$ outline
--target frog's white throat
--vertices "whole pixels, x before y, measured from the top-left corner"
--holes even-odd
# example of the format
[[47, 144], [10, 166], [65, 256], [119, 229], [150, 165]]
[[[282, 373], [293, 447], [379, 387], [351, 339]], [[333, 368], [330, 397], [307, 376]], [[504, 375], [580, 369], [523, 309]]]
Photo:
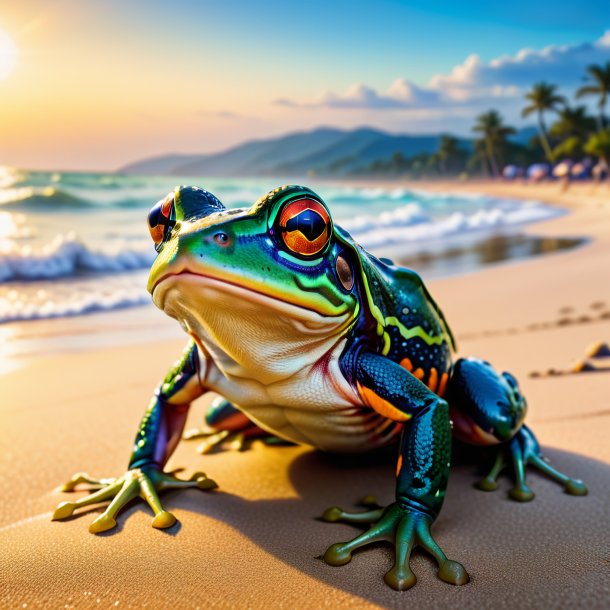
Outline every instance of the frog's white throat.
[[349, 312], [332, 317], [238, 286], [208, 277], [191, 274], [169, 276], [156, 286], [153, 292], [153, 302], [168, 315], [178, 320], [186, 332], [190, 334], [226, 376], [258, 378], [261, 383], [272, 383], [290, 376], [324, 359], [341, 341], [352, 319]]

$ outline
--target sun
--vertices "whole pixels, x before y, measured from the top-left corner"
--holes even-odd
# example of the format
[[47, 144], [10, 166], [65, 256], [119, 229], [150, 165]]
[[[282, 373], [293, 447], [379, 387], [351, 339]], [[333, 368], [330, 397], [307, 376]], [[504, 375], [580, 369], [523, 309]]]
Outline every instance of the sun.
[[16, 52], [16, 48], [12, 39], [4, 32], [0, 29], [0, 80], [7, 78], [13, 70], [15, 66]]

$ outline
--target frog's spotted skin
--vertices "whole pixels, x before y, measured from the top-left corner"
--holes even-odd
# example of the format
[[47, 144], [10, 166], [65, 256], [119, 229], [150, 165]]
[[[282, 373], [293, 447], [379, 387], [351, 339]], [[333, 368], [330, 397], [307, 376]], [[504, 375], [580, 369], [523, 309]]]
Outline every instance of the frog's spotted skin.
[[86, 499], [60, 505], [53, 518], [62, 519], [81, 506], [112, 498], [111, 505], [89, 528], [96, 533], [114, 527], [116, 513], [137, 494], [146, 500], [155, 511], [154, 527], [170, 527], [176, 519], [162, 508], [156, 491], [178, 487], [214, 488], [215, 483], [200, 473], [187, 482], [161, 472], [180, 439], [190, 403], [205, 392], [217, 392], [223, 399], [213, 407], [208, 420], [216, 429], [207, 446], [236, 434], [236, 439], [261, 433], [335, 452], [365, 452], [400, 439], [396, 469], [396, 502], [386, 508], [352, 515], [335, 506], [324, 513], [326, 521], [371, 522], [371, 529], [349, 542], [332, 545], [323, 557], [331, 566], [349, 562], [353, 550], [376, 540], [396, 539], [396, 563], [384, 578], [395, 590], [410, 588], [416, 580], [408, 565], [413, 545], [423, 546], [439, 564], [438, 578], [453, 584], [465, 584], [470, 578], [461, 564], [447, 559], [429, 531], [442, 506], [449, 474], [452, 431], [468, 443], [498, 445], [498, 460], [479, 486], [487, 491], [497, 487], [496, 478], [508, 460], [516, 472], [512, 498], [526, 502], [534, 497], [525, 480], [525, 464], [531, 464], [562, 484], [569, 494], [585, 495], [584, 483], [569, 478], [542, 461], [535, 437], [523, 424], [527, 405], [514, 378], [509, 373], [498, 374], [488, 363], [473, 359], [453, 361], [454, 341], [444, 317], [416, 273], [370, 255], [333, 223], [331, 213], [318, 195], [303, 186], [284, 186], [270, 192], [248, 209], [228, 210], [206, 190], [180, 186], [153, 208], [148, 220], [158, 257], [152, 267], [148, 286], [156, 305], [178, 321], [192, 339], [154, 395], [138, 431], [127, 474], [117, 479], [97, 480], [81, 473], [68, 482], [66, 491], [86, 482], [98, 490]]

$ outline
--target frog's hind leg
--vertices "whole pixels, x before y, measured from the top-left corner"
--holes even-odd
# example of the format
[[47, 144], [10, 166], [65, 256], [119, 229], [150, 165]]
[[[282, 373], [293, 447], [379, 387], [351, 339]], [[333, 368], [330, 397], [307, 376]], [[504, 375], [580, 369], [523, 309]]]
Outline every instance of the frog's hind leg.
[[259, 439], [268, 444], [290, 444], [285, 441], [271, 435], [256, 425], [243, 413], [230, 402], [219, 396], [213, 401], [205, 415], [204, 424], [201, 428], [197, 428], [186, 430], [183, 436], [184, 440], [203, 439], [197, 449], [201, 454], [210, 453], [226, 445], [230, 450], [241, 451], [248, 447], [249, 442], [254, 439]]
[[527, 409], [527, 404], [515, 378], [509, 372], [498, 374], [488, 362], [475, 359], [460, 359], [455, 364], [445, 397], [450, 405], [454, 435], [461, 440], [471, 444], [497, 446], [495, 460], [489, 473], [475, 485], [483, 491], [492, 491], [498, 488], [497, 478], [504, 469], [512, 466], [514, 477], [514, 486], [508, 494], [514, 500], [525, 502], [534, 499], [534, 494], [527, 484], [525, 470], [527, 465], [533, 466], [564, 486], [565, 491], [572, 495], [586, 495], [587, 487], [581, 480], [571, 478], [552, 467], [542, 458], [539, 445], [533, 433], [523, 423]]

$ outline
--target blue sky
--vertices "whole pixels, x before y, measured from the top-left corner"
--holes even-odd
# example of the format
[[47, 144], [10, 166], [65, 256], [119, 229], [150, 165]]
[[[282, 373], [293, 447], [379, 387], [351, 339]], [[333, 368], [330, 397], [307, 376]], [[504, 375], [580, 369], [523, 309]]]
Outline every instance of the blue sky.
[[309, 2], [188, 0], [27, 0], [7, 0], [0, 5], [0, 31], [13, 38], [18, 54], [12, 74], [0, 81], [0, 165], [112, 168], [142, 156], [173, 151], [198, 152], [222, 149], [249, 138], [264, 137], [327, 124], [345, 128], [366, 124], [391, 131], [416, 133], [447, 131], [468, 135], [475, 115], [494, 106], [514, 125], [522, 126], [520, 115], [524, 92], [537, 80], [555, 82], [568, 97], [581, 84], [586, 65], [610, 60], [610, 11], [607, 1], [468, 2], [380, 0], [376, 2], [313, 0]]
[[[427, 0], [380, 0], [373, 2], [334, 0], [314, 0], [298, 3], [275, 0], [252, 1], [184, 0], [141, 0], [115, 4], [159, 32], [171, 27], [176, 37], [187, 38], [196, 47], [205, 48], [209, 42], [221, 47], [231, 60], [258, 59], [269, 69], [291, 63], [294, 70], [303, 71], [304, 80], [335, 85], [368, 76], [368, 82], [380, 85], [408, 70], [410, 79], [421, 84], [434, 74], [447, 71], [470, 54], [476, 53], [484, 60], [515, 53], [524, 48], [542, 48], [548, 45], [574, 44], [599, 38], [610, 25], [610, 7], [607, 1], [593, 0], [574, 1], [558, 0], [514, 0], [510, 2]], [[113, 18], [114, 10], [108, 10], [108, 17]]]

